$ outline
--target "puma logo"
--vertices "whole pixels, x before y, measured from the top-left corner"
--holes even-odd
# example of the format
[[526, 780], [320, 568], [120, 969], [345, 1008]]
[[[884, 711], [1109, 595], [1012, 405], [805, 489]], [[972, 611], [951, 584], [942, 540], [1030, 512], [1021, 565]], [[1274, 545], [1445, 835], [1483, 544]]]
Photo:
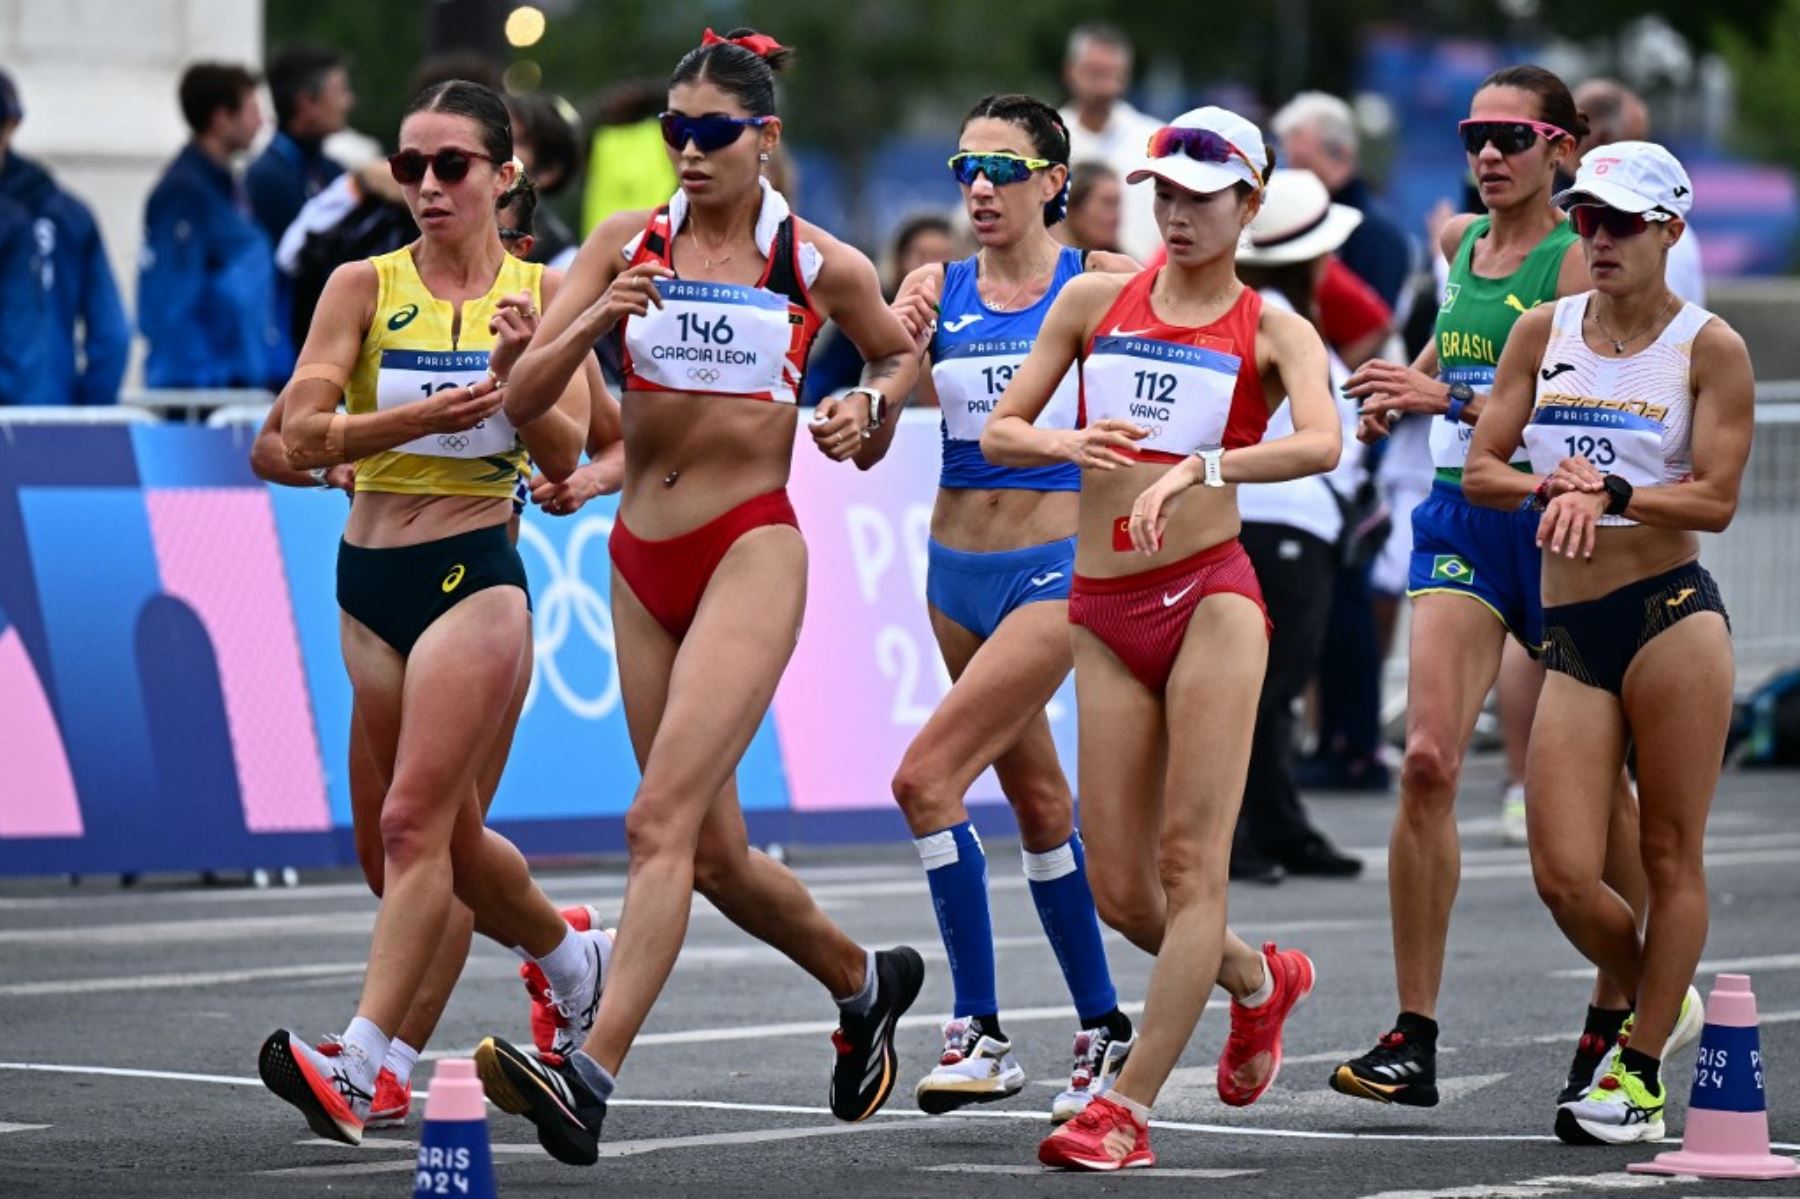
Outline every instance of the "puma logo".
[[1679, 607], [1687, 600], [1696, 593], [1696, 589], [1691, 587], [1682, 589], [1676, 596], [1664, 602], [1667, 607], [1674, 608]]
[[1565, 363], [1558, 363], [1553, 366], [1543, 369], [1540, 373], [1540, 377], [1545, 381], [1550, 381], [1562, 373], [1574, 370], [1574, 365]]
[[1540, 305], [1542, 301], [1535, 301], [1529, 307], [1519, 300], [1516, 295], [1509, 293], [1505, 298], [1505, 305], [1523, 314]]

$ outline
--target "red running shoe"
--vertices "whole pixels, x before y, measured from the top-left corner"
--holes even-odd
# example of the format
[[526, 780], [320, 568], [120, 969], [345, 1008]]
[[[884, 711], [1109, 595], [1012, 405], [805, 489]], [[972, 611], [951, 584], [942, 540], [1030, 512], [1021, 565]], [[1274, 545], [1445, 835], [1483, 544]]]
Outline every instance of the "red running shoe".
[[[533, 962], [523, 962], [518, 970], [531, 1002], [530, 1020], [534, 1043], [541, 1054], [551, 1052], [561, 1024], [561, 1018], [551, 1001], [547, 980], [541, 969]], [[596, 909], [586, 904], [560, 909], [560, 914], [577, 933], [585, 933], [599, 926], [600, 916]]]
[[1300, 950], [1277, 951], [1274, 942], [1265, 943], [1262, 951], [1273, 986], [1271, 997], [1257, 1008], [1246, 1008], [1234, 998], [1230, 1006], [1231, 1030], [1217, 1065], [1217, 1090], [1222, 1101], [1231, 1106], [1246, 1106], [1255, 1102], [1276, 1080], [1282, 1063], [1282, 1029], [1290, 1011], [1309, 995], [1316, 977], [1312, 961]]
[[402, 1086], [393, 1072], [384, 1067], [377, 1075], [371, 1109], [363, 1124], [366, 1129], [401, 1127], [406, 1124], [410, 1111], [411, 1090], [409, 1086]]
[[1049, 1167], [1103, 1172], [1154, 1166], [1156, 1158], [1149, 1144], [1147, 1128], [1139, 1125], [1130, 1110], [1102, 1095], [1092, 1100], [1081, 1113], [1058, 1128], [1040, 1143], [1038, 1160]]

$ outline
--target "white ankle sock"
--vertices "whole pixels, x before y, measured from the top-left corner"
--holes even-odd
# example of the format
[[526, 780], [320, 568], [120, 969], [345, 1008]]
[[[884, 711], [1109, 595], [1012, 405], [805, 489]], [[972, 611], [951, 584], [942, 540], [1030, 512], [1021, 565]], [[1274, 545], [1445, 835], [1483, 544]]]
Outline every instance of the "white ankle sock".
[[342, 1036], [343, 1044], [359, 1052], [348, 1056], [352, 1066], [353, 1080], [360, 1089], [372, 1092], [375, 1078], [386, 1056], [390, 1042], [388, 1037], [368, 1019], [358, 1016], [351, 1021]]
[[421, 1053], [396, 1037], [390, 1041], [381, 1066], [395, 1076], [396, 1080], [403, 1089], [409, 1086], [411, 1076]]
[[519, 958], [522, 962], [529, 963], [534, 963], [535, 959], [523, 946], [515, 945], [507, 947], [509, 951]]
[[1150, 1118], [1150, 1106], [1131, 1099], [1120, 1092], [1115, 1088], [1105, 1096], [1130, 1112], [1140, 1127], [1146, 1127]]
[[852, 1015], [862, 1016], [867, 1014], [873, 1008], [877, 994], [878, 976], [875, 950], [866, 951], [865, 979], [860, 989], [851, 995], [836, 1001], [841, 1010]]
[[552, 952], [536, 960], [546, 977], [553, 993], [560, 997], [565, 997], [579, 990], [585, 981], [591, 965], [588, 938], [568, 927], [564, 940]]
[[1271, 998], [1273, 993], [1273, 973], [1266, 956], [1262, 958], [1264, 975], [1262, 983], [1248, 995], [1237, 999], [1237, 1003], [1243, 1007], [1253, 1009], [1261, 1006]]

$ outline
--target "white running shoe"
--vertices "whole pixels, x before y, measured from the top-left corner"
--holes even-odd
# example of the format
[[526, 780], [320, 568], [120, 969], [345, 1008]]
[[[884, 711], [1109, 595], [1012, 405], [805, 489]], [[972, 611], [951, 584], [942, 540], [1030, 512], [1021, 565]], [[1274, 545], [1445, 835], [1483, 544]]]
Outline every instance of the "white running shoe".
[[1093, 1100], [1102, 1096], [1110, 1090], [1123, 1066], [1136, 1038], [1116, 1042], [1103, 1026], [1078, 1031], [1074, 1044], [1074, 1062], [1069, 1087], [1058, 1095], [1052, 1104], [1051, 1123], [1059, 1125], [1079, 1116]]
[[915, 1094], [920, 1109], [929, 1114], [943, 1114], [970, 1104], [994, 1102], [1015, 1096], [1025, 1085], [1025, 1073], [1013, 1056], [1011, 1043], [984, 1035], [980, 1027], [958, 1017], [944, 1024], [944, 1048], [938, 1064], [916, 1087]]
[[613, 935], [609, 930], [592, 929], [580, 934], [590, 945], [590, 972], [576, 992], [567, 996], [557, 995], [553, 988], [550, 995], [551, 1003], [559, 1019], [551, 1052], [567, 1057], [580, 1049], [593, 1025], [603, 990], [605, 969], [611, 955]]
[[1501, 838], [1505, 846], [1524, 846], [1528, 844], [1525, 790], [1523, 783], [1512, 783], [1505, 788], [1500, 807]]

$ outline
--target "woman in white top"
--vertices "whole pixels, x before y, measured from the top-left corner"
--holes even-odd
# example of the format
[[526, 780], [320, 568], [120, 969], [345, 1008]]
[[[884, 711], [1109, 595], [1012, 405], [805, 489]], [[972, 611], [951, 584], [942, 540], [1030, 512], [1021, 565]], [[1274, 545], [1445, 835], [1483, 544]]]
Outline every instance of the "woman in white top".
[[[1540, 509], [1547, 678], [1532, 731], [1528, 763], [1530, 846], [1537, 889], [1572, 944], [1635, 997], [1632, 1025], [1586, 1095], [1559, 1108], [1555, 1129], [1565, 1142], [1613, 1144], [1656, 1140], [1663, 1135], [1660, 1059], [1700, 1023], [1699, 1005], [1688, 993], [1709, 925], [1702, 844], [1733, 705], [1733, 653], [1724, 606], [1714, 579], [1698, 564], [1699, 531], [1722, 532], [1735, 512], [1753, 427], [1753, 372], [1743, 340], [1724, 322], [1673, 294], [1664, 278], [1668, 250], [1682, 237], [1693, 194], [1688, 175], [1668, 151], [1649, 142], [1622, 142], [1589, 151], [1573, 186], [1556, 199], [1569, 206], [1595, 288], [1521, 317], [1503, 350], [1489, 406], [1475, 433], [1463, 485], [1472, 501], [1492, 507]], [[1628, 905], [1601, 881], [1611, 793], [1630, 745], [1638, 767], [1641, 857], [1651, 896], [1642, 935]], [[1531, 454], [1529, 473], [1507, 466], [1521, 440]]]

